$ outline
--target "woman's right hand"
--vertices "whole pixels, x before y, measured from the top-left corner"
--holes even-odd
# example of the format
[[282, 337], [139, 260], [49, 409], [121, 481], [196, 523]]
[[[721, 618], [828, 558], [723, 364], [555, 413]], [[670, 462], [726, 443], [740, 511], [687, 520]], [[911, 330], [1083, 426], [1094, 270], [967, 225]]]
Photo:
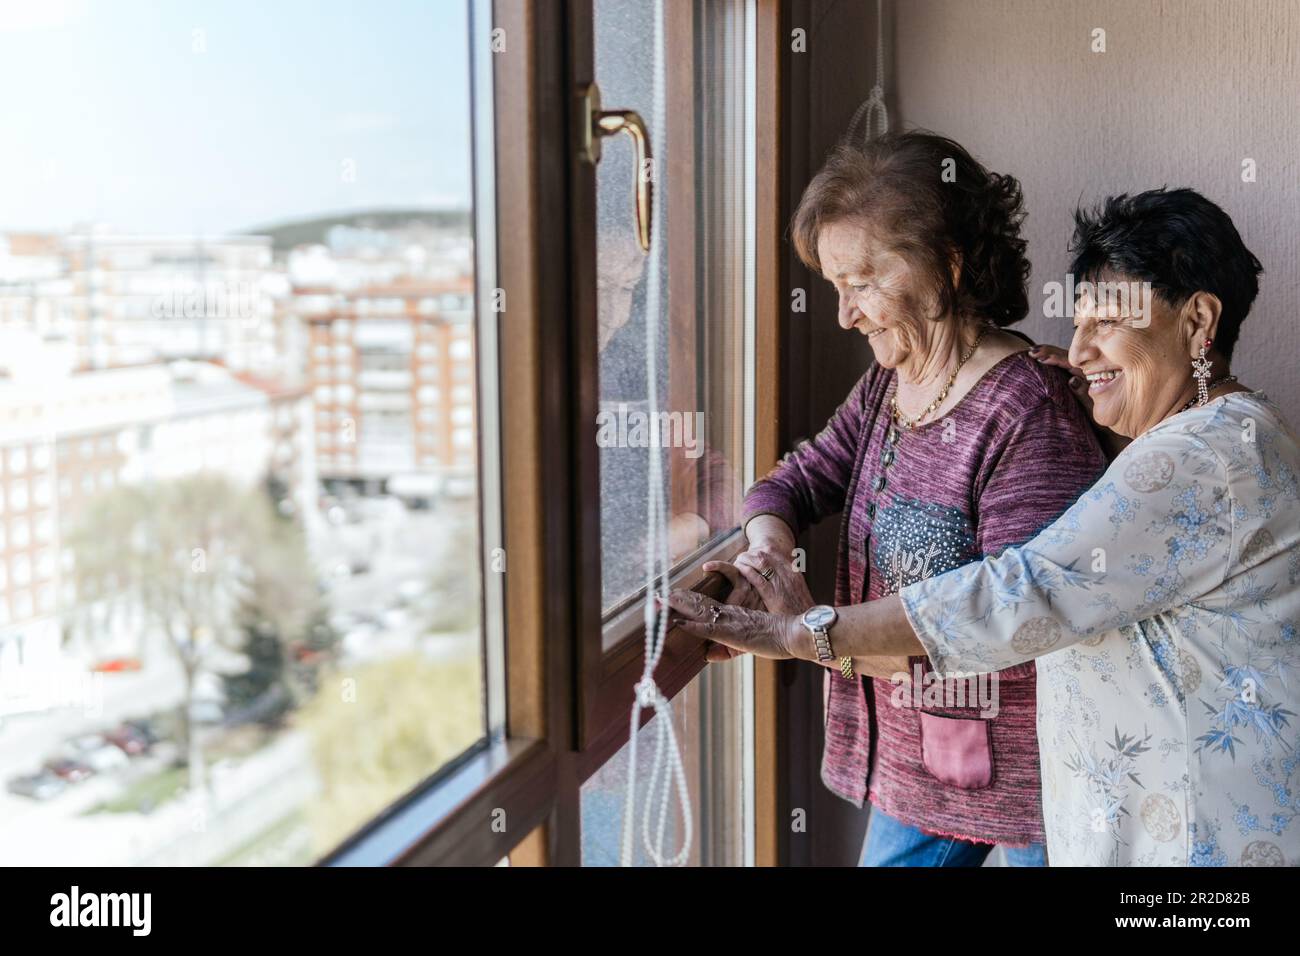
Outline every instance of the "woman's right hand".
[[[743, 563], [753, 566], [764, 566], [781, 559], [781, 552], [767, 542], [751, 543], [750, 548], [736, 556], [734, 562], [720, 561], [707, 561], [701, 567], [706, 572], [716, 572], [727, 578], [731, 586], [725, 603], [755, 610], [777, 610], [772, 608], [766, 608], [763, 601], [753, 586], [740, 571], [737, 565]], [[706, 660], [713, 662], [727, 661], [745, 653], [741, 650], [715, 643], [709, 646], [706, 652]]]
[[1070, 364], [1067, 350], [1051, 345], [1037, 345], [1029, 350], [1029, 354], [1040, 363], [1061, 368], [1070, 374], [1069, 388], [1083, 407], [1096, 434], [1109, 458], [1112, 459], [1131, 441], [1107, 428], [1097, 425], [1093, 416], [1093, 402], [1090, 396], [1085, 371]]
[[[729, 605], [737, 605], [755, 610], [763, 609], [763, 604], [757, 593], [731, 562], [723, 561], [708, 561], [702, 565], [703, 571], [720, 573], [730, 581], [731, 587], [725, 603]], [[706, 660], [710, 662], [724, 662], [740, 656], [747, 652], [718, 643], [710, 643], [706, 650]]]
[[1084, 372], [1070, 363], [1067, 350], [1051, 345], [1037, 345], [1029, 350], [1030, 355], [1040, 363], [1061, 368], [1071, 375], [1069, 386], [1076, 398], [1084, 408], [1091, 420], [1093, 403], [1088, 393], [1086, 376]]
[[[815, 604], [802, 573], [794, 568], [793, 553], [787, 555], [783, 545], [775, 546], [769, 543], [758, 543], [736, 556], [733, 562], [714, 561], [704, 562], [704, 571], [721, 573], [728, 579], [732, 586], [726, 603], [764, 610], [772, 613], [798, 616]], [[705, 652], [708, 661], [723, 661], [731, 659], [743, 652], [715, 643]], [[761, 579], [760, 574], [769, 568], [771, 572], [768, 579]], [[765, 589], [760, 593], [754, 582], [760, 582]]]
[[[774, 561], [781, 561], [787, 555], [791, 556], [786, 561], [792, 563], [796, 542], [794, 533], [782, 519], [770, 514], [760, 514], [750, 519], [745, 526], [747, 550], [736, 556], [735, 562], [713, 561], [704, 563], [703, 570], [722, 574], [732, 585], [725, 603], [744, 607], [753, 610], [777, 610], [773, 608], [766, 608], [762, 599], [736, 565], [742, 563], [761, 568]], [[706, 661], [721, 662], [742, 655], [744, 651], [714, 643], [706, 650]]]

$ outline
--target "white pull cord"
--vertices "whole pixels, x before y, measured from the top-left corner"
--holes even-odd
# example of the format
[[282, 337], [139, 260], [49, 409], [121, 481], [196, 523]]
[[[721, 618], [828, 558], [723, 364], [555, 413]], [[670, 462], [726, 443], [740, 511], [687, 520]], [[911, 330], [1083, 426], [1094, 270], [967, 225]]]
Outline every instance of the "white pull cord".
[[[682, 866], [688, 859], [692, 842], [692, 818], [689, 795], [670, 703], [654, 681], [654, 672], [663, 653], [667, 632], [669, 577], [668, 531], [658, 424], [657, 350], [659, 343], [660, 278], [659, 251], [663, 232], [661, 195], [654, 196], [647, 280], [646, 313], [646, 361], [651, 429], [647, 499], [645, 637], [644, 668], [631, 709], [626, 802], [624, 810], [621, 866], [634, 865], [634, 829], [639, 718], [642, 709], [654, 708], [655, 750], [642, 825], [642, 839], [646, 855], [658, 866]], [[663, 28], [662, 0], [655, 0], [652, 69], [651, 143], [660, 151], [664, 149]], [[683, 828], [681, 848], [669, 858], [664, 849], [670, 802], [675, 791], [681, 807]], [[653, 174], [652, 184], [658, 181], [658, 171], [664, 167], [660, 152], [654, 155], [652, 171], [638, 171], [638, 175]], [[662, 610], [656, 609], [656, 596], [663, 600]], [[657, 823], [653, 840], [651, 834], [652, 818]]]
[[883, 0], [877, 0], [876, 46], [876, 81], [867, 98], [858, 108], [849, 124], [850, 139], [854, 139], [859, 123], [863, 124], [864, 140], [872, 139], [871, 126], [873, 117], [878, 120], [878, 136], [888, 132], [889, 122], [884, 93]]

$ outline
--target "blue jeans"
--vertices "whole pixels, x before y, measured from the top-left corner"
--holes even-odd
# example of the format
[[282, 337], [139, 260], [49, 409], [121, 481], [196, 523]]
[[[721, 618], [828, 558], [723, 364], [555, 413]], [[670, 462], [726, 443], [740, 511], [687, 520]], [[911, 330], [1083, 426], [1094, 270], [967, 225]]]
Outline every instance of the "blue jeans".
[[[992, 849], [992, 845], [973, 842], [954, 837], [944, 837], [927, 834], [882, 812], [873, 806], [870, 813], [868, 830], [859, 865], [865, 867], [903, 866], [908, 867], [944, 867], [981, 866]], [[1047, 865], [1045, 846], [1040, 842], [1024, 847], [1003, 847], [1007, 865], [1017, 867], [1041, 867]]]

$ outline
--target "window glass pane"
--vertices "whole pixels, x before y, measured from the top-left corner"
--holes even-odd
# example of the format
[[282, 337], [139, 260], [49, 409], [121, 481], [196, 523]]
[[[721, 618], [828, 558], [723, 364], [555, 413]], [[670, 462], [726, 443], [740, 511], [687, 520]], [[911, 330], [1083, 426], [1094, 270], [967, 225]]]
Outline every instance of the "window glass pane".
[[[610, 614], [644, 586], [649, 445], [657, 438], [670, 521], [670, 553], [679, 560], [736, 525], [741, 494], [745, 222], [744, 84], [743, 2], [662, 3], [665, 65], [654, 63], [655, 4], [636, 0], [595, 0], [595, 70], [604, 109], [636, 109], [650, 126], [654, 160], [650, 168], [659, 240], [651, 256], [639, 249], [635, 225], [633, 184], [639, 173], [629, 137], [606, 138], [597, 172], [597, 294], [600, 395], [602, 606]], [[657, 406], [651, 409], [646, 348], [655, 350]], [[647, 346], [647, 314], [657, 301], [659, 318], [657, 339]], [[656, 128], [656, 88], [661, 91], [662, 128]]]
[[476, 380], [467, 4], [463, 3], [92, 0], [19, 15], [20, 4], [0, 12], [0, 85], [21, 94], [0, 159], [0, 177], [11, 185], [0, 215], [0, 749], [0, 863], [89, 865], [310, 863], [485, 736]]
[[[691, 805], [692, 822], [689, 852], [683, 866], [736, 866], [744, 864], [744, 795], [753, 782], [745, 779], [742, 756], [741, 684], [744, 664], [736, 661], [709, 666], [671, 700], [671, 715], [682, 758]], [[581, 860], [584, 866], [620, 866], [631, 751], [627, 744], [584, 783], [580, 790], [582, 843]], [[655, 714], [638, 732], [636, 788], [633, 845], [634, 866], [656, 865], [644, 846], [643, 829], [659, 723], [666, 715]], [[670, 859], [680, 850], [684, 829], [674, 781], [661, 854]], [[658, 818], [656, 809], [651, 818], [650, 832], [654, 841]], [[665, 767], [670, 754], [663, 754]]]

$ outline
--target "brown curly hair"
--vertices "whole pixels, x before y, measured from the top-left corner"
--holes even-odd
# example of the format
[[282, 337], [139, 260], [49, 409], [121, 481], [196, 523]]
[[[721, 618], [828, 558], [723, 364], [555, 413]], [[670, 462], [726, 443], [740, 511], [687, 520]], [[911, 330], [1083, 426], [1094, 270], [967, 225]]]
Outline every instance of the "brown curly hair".
[[[923, 286], [932, 291], [936, 311], [929, 317], [936, 320], [950, 313], [981, 316], [1001, 327], [1023, 320], [1028, 311], [1027, 285], [1030, 269], [1020, 228], [1024, 215], [1021, 187], [1014, 177], [989, 171], [955, 141], [921, 129], [884, 135], [861, 145], [838, 144], [805, 190], [789, 227], [795, 250], [804, 264], [821, 274], [817, 248], [821, 228], [834, 222], [860, 221], [909, 264]], [[952, 264], [960, 256], [960, 278], [954, 283]]]

